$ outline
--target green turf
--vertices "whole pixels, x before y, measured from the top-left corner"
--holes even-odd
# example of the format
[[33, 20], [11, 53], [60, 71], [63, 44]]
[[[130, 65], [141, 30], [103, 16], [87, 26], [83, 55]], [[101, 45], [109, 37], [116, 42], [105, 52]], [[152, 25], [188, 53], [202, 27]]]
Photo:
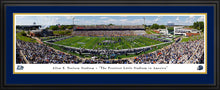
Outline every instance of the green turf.
[[[148, 51], [140, 53], [141, 54], [133, 55], [126, 55], [128, 56], [124, 55], [119, 55], [115, 58], [117, 59], [122, 58], [127, 58], [136, 56], [149, 53], [157, 50], [162, 48], [171, 44], [172, 43], [165, 43], [167, 44], [163, 44], [156, 46], [158, 47], [155, 47], [152, 49]], [[58, 46], [54, 45], [50, 45], [49, 43], [45, 43], [48, 45], [54, 48], [55, 49], [68, 53], [74, 55], [81, 57], [84, 57], [91, 58], [91, 56], [79, 55], [79, 54], [67, 51]], [[100, 37], [99, 40], [101, 39]]]
[[[80, 36], [77, 36], [67, 39], [55, 42], [55, 44], [59, 44], [68, 46], [80, 48], [81, 46], [81, 48], [94, 49], [92, 48], [96, 49], [98, 48], [103, 49], [107, 48], [108, 49], [124, 49], [135, 48], [147, 46], [157, 44], [162, 43], [162, 42], [151, 39], [141, 36], [134, 36], [118, 37], [90, 37]], [[121, 41], [121, 42], [112, 43], [105, 45], [104, 44], [100, 45], [97, 43], [103, 43], [104, 40], [107, 40], [118, 41], [120, 37]]]
[[137, 55], [126, 55], [128, 56], [124, 55], [120, 55], [116, 57], [119, 58], [119, 57], [122, 58], [127, 58], [137, 56], [144, 54], [146, 54], [157, 50], [162, 48], [171, 44], [172, 43], [167, 43], [165, 44], [159, 45], [156, 47], [155, 47], [152, 49], [145, 52], [140, 53]]
[[75, 55], [80, 57], [84, 57], [91, 58], [91, 56], [81, 55], [76, 53], [70, 52], [64, 49], [61, 48], [63, 47], [61, 47], [47, 43], [44, 44], [46, 44], [51, 47], [52, 47], [57, 50], [68, 53], [72, 55]]

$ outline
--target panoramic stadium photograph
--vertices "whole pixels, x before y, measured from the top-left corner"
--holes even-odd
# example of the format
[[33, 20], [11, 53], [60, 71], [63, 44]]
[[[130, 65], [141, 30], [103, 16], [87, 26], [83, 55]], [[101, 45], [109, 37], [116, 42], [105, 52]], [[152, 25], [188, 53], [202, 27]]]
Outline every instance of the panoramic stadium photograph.
[[16, 64], [204, 64], [204, 54], [205, 43], [204, 39], [205, 31], [205, 17], [201, 15], [139, 15], [77, 15], [19, 15], [15, 17], [16, 53]]

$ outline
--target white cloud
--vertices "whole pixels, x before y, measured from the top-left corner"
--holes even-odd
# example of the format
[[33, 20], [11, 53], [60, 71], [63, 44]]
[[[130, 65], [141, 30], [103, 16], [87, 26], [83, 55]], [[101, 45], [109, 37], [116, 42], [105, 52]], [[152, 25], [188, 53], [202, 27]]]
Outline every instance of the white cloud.
[[179, 17], [178, 18], [177, 16], [176, 21], [179, 21]]
[[[36, 22], [37, 25], [47, 26], [50, 25], [54, 25], [59, 23], [60, 24], [67, 24], [71, 23], [72, 25], [72, 20], [66, 20], [66, 17], [54, 16], [22, 16], [23, 19], [20, 19], [16, 21], [16, 24], [27, 25], [33, 25], [33, 22]], [[21, 18], [20, 16], [19, 18]]]
[[188, 24], [192, 24], [194, 21], [195, 17], [193, 16], [189, 16], [189, 18], [186, 18], [186, 19], [185, 23]]
[[135, 20], [131, 21], [133, 23], [143, 23], [143, 19], [133, 19]]
[[168, 23], [172, 23], [172, 21], [168, 21]]
[[21, 19], [25, 18], [25, 16], [16, 16], [17, 19]]
[[106, 22], [114, 22], [118, 20], [115, 19], [110, 19], [106, 20]]
[[110, 23], [118, 25], [138, 25], [143, 24], [143, 19], [136, 19], [129, 21], [131, 20], [125, 19], [110, 19], [106, 20], [99, 20], [94, 23], [105, 24], [109, 24]]
[[61, 18], [55, 18], [55, 20], [59, 20]]
[[123, 22], [128, 20], [126, 19], [121, 19], [118, 21], [122, 21]]
[[155, 23], [153, 21], [149, 20], [147, 20], [146, 23], [147, 24], [149, 25]]
[[54, 22], [51, 23], [56, 24], [61, 24], [60, 20], [61, 19], [57, 17], [53, 19], [52, 17], [52, 21]]
[[61, 21], [60, 17], [55, 17], [45, 16], [41, 16], [43, 17], [38, 17], [38, 20], [40, 24], [45, 25], [55, 25], [59, 23], [60, 25], [61, 23], [60, 19]]
[[159, 18], [157, 18], [154, 20], [155, 22], [159, 21]]
[[66, 16], [67, 19], [73, 19], [75, 17], [73, 16]]
[[100, 17], [100, 19], [107, 19], [109, 17]]
[[162, 16], [159, 16], [153, 21], [158, 22], [161, 18]]
[[74, 21], [80, 21], [80, 19], [74, 19]]
[[189, 16], [189, 18], [194, 19], [196, 17], [192, 16]]
[[198, 18], [197, 21], [204, 21], [204, 16], [202, 16]]

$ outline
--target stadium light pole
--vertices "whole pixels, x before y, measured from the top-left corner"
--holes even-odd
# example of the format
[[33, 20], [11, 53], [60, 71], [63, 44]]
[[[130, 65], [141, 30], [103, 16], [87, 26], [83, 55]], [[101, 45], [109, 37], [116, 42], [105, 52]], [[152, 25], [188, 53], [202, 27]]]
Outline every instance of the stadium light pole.
[[74, 20], [75, 18], [73, 16], [73, 31], [71, 32], [73, 32], [75, 28], [74, 25]]
[[174, 27], [173, 34], [173, 39], [175, 42], [174, 38], [175, 34], [175, 28], [177, 27]]
[[145, 23], [146, 25], [145, 21], [145, 17], [143, 17], [144, 21], [144, 29], [146, 29], [146, 26]]
[[175, 27], [172, 29], [174, 29], [173, 32], [173, 41], [174, 39], [175, 31]]
[[73, 16], [73, 26], [74, 24], [74, 20], [75, 18]]

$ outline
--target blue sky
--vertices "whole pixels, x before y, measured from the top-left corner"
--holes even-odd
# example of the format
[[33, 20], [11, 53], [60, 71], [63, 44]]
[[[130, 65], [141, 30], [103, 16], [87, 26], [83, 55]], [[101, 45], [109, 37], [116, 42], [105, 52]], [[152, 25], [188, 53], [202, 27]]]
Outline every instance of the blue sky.
[[74, 20], [75, 24], [80, 25], [85, 25], [104, 24], [110, 24], [110, 23], [118, 25], [141, 25], [144, 23], [144, 19], [143, 18], [145, 17], [145, 22], [147, 25], [151, 25], [154, 23], [156, 23], [160, 25], [167, 25], [167, 23], [173, 23], [176, 25], [191, 25], [194, 23], [192, 22], [200, 21], [204, 21], [204, 16], [20, 16], [16, 16], [16, 24], [19, 25], [32, 25], [34, 21], [35, 22], [39, 25], [54, 25], [58, 24], [65, 25], [69, 25], [73, 24], [73, 22], [72, 18], [74, 17]]

